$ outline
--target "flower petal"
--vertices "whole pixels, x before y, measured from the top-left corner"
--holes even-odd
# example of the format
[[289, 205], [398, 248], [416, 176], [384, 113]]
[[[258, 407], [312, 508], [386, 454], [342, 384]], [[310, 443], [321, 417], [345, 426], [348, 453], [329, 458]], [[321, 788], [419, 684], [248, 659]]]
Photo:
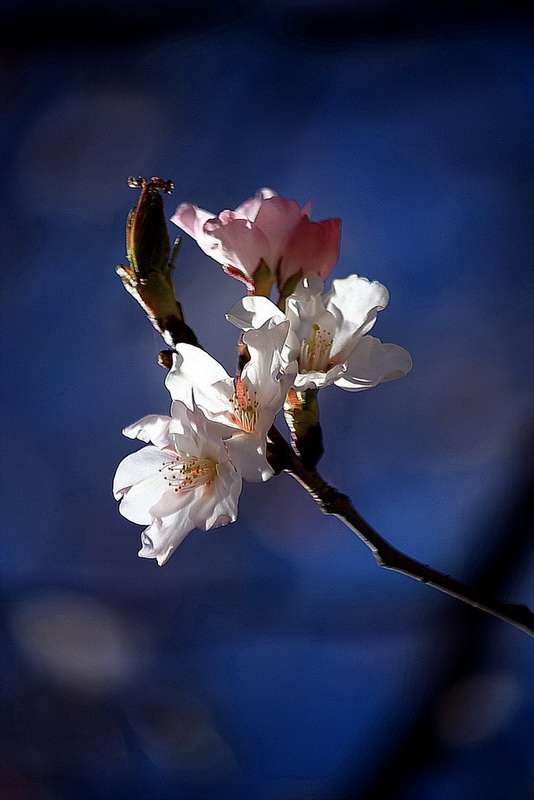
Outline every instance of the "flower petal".
[[270, 320], [258, 329], [250, 329], [243, 334], [243, 341], [247, 346], [251, 359], [245, 364], [240, 378], [257, 392], [260, 406], [263, 410], [273, 405], [272, 415], [273, 419], [283, 403], [282, 388], [279, 380], [282, 368], [281, 350], [286, 339], [289, 328], [289, 320], [284, 320], [277, 324]]
[[299, 223], [289, 235], [283, 246], [283, 252], [280, 270], [279, 284], [283, 285], [289, 278], [300, 272], [304, 275], [314, 273], [324, 278], [329, 274], [339, 257], [339, 244], [341, 220], [337, 218], [326, 219], [319, 222], [312, 222], [306, 214], [300, 218]]
[[218, 217], [207, 221], [204, 226], [204, 233], [211, 242], [212, 249], [208, 253], [220, 263], [242, 270], [247, 276], [252, 277], [262, 261], [269, 264], [270, 248], [268, 240], [259, 227], [248, 220], [239, 218], [223, 222]]
[[265, 200], [277, 196], [277, 193], [271, 189], [266, 187], [260, 189], [256, 192], [255, 196], [249, 199], [236, 208], [234, 213], [236, 217], [239, 217], [254, 221]]
[[115, 499], [121, 499], [119, 510], [122, 515], [131, 521], [140, 524], [147, 524], [152, 520], [153, 516], [150, 511], [151, 507], [157, 503], [167, 489], [167, 485], [159, 470], [165, 464], [172, 461], [172, 457], [157, 448], [145, 447], [135, 453], [129, 455], [120, 463], [115, 476], [113, 488]]
[[169, 432], [169, 426], [171, 422], [171, 418], [166, 415], [148, 415], [123, 429], [122, 433], [129, 438], [133, 439], [137, 438], [145, 442], [151, 442], [157, 447], [162, 448], [173, 445]]
[[217, 465], [217, 477], [211, 482], [200, 488], [197, 496], [191, 507], [190, 516], [196, 527], [206, 531], [235, 521], [237, 517], [238, 502], [242, 487], [242, 480], [234, 465], [228, 461]]
[[269, 244], [269, 252], [264, 255], [264, 259], [268, 266], [274, 271], [276, 270], [284, 251], [283, 247], [286, 240], [299, 224], [302, 216], [302, 211], [296, 201], [278, 196], [263, 201], [255, 219], [255, 226], [261, 230]]
[[178, 344], [173, 359], [173, 365], [166, 378], [165, 383], [173, 400], [182, 402], [193, 412], [195, 402], [204, 411], [214, 415], [223, 414], [228, 410], [229, 401], [233, 393], [233, 382], [224, 369], [214, 358], [200, 348], [185, 344]]
[[172, 222], [195, 239], [203, 250], [205, 249], [202, 243], [204, 239], [204, 225], [209, 219], [213, 219], [217, 215], [196, 206], [191, 203], [181, 203], [171, 218]]
[[162, 519], [173, 515], [192, 504], [195, 498], [195, 492], [198, 491], [198, 487], [182, 489], [175, 486], [171, 487], [165, 482], [164, 489], [157, 500], [149, 507], [150, 519]]
[[310, 389], [318, 389], [331, 384], [337, 381], [339, 377], [343, 375], [346, 369], [345, 364], [335, 364], [326, 371], [312, 370], [305, 372], [300, 372], [295, 376], [293, 384], [294, 388], [299, 391], [304, 391]]
[[126, 456], [120, 463], [117, 468], [113, 481], [113, 493], [116, 499], [120, 499], [125, 492], [135, 484], [146, 479], [155, 474], [159, 474], [158, 471], [164, 461], [172, 460], [172, 456], [169, 456], [158, 448], [151, 446], [147, 446], [141, 448], [137, 451]]
[[240, 298], [226, 315], [226, 319], [237, 327], [245, 331], [252, 328], [259, 328], [271, 319], [277, 323], [285, 320], [285, 315], [272, 301], [265, 297], [257, 295], [253, 295]]
[[244, 479], [250, 482], [256, 482], [265, 481], [272, 477], [274, 473], [266, 458], [266, 441], [265, 436], [260, 436], [254, 433], [241, 433], [233, 436], [225, 442], [232, 462]]
[[357, 339], [367, 333], [373, 326], [378, 312], [386, 307], [389, 301], [389, 293], [386, 287], [376, 281], [371, 282], [367, 279], [356, 275], [351, 275], [346, 278], [334, 280], [330, 291], [324, 298], [325, 308], [332, 313], [337, 323], [332, 352], [333, 357], [338, 361], [344, 361], [348, 357], [353, 345]]
[[192, 411], [182, 402], [176, 400], [171, 403], [171, 422], [169, 426], [169, 433], [171, 438], [173, 451], [183, 457], [197, 457], [201, 455], [201, 451], [203, 451], [206, 437], [206, 431], [204, 426], [205, 416], [196, 409]]
[[298, 333], [300, 330], [302, 323], [307, 321], [316, 322], [317, 317], [325, 312], [324, 297], [321, 295], [324, 288], [323, 280], [318, 276], [312, 274], [306, 276], [300, 280], [294, 290], [288, 297], [286, 301], [286, 314], [291, 323], [291, 327]]
[[155, 558], [161, 567], [195, 526], [190, 518], [187, 507], [172, 515], [161, 519], [155, 519], [141, 534], [142, 547], [138, 554], [142, 558]]
[[336, 385], [353, 392], [370, 388], [380, 383], [404, 376], [409, 372], [412, 366], [412, 361], [408, 352], [403, 348], [395, 344], [383, 343], [373, 336], [367, 335], [360, 340], [348, 359], [346, 372], [335, 381]]

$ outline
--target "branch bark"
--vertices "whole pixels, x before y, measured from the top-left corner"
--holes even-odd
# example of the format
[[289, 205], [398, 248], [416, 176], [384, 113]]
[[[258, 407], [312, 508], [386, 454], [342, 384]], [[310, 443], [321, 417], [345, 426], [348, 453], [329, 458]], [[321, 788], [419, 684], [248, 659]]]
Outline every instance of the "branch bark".
[[358, 537], [372, 552], [378, 565], [403, 574], [420, 581], [448, 595], [486, 612], [534, 636], [534, 614], [526, 605], [510, 603], [489, 597], [470, 586], [408, 556], [397, 549], [381, 536], [357, 511], [349, 498], [327, 483], [316, 470], [307, 470], [279, 431], [273, 426], [269, 432], [269, 437], [276, 450], [276, 469], [286, 471], [302, 485], [314, 499], [323, 513], [335, 516], [354, 532]]

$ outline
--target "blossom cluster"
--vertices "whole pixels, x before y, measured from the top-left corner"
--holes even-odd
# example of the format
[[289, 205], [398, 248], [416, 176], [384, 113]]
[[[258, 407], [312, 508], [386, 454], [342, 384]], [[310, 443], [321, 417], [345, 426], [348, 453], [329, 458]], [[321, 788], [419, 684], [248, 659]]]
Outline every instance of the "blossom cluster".
[[[387, 306], [390, 294], [382, 284], [354, 274], [334, 281], [326, 293], [324, 284], [339, 255], [340, 219], [310, 221], [310, 203], [303, 207], [265, 187], [233, 211], [227, 210], [215, 215], [187, 202], [180, 205], [171, 220], [195, 239], [201, 249], [247, 286], [248, 294], [236, 303], [225, 317], [241, 331], [241, 344], [247, 359], [235, 379], [202, 348], [183, 343], [174, 346], [173, 361], [165, 382], [171, 398], [170, 416], [148, 415], [122, 431], [126, 436], [148, 444], [121, 461], [112, 486], [122, 514], [131, 521], [145, 526], [139, 555], [163, 564], [193, 528], [208, 530], [235, 521], [243, 481], [266, 481], [274, 474], [267, 457], [268, 432], [290, 392], [301, 398], [331, 383], [350, 391], [359, 391], [404, 375], [412, 368], [408, 351], [397, 345], [384, 343], [369, 334], [379, 312]], [[279, 289], [277, 304], [269, 298], [274, 284]]]

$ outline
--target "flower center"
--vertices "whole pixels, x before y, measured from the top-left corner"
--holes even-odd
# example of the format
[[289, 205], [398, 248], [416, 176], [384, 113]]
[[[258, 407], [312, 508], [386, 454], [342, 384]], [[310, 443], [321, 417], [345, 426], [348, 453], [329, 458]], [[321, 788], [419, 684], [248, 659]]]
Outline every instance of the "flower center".
[[238, 378], [234, 394], [231, 400], [231, 404], [233, 408], [233, 414], [236, 422], [245, 432], [254, 432], [256, 428], [259, 412], [259, 404], [256, 391], [250, 392], [248, 387]]
[[309, 339], [302, 340], [299, 358], [299, 364], [301, 371], [309, 371], [313, 370], [326, 371], [330, 357], [333, 340], [332, 334], [315, 323], [312, 327], [312, 333]]
[[169, 487], [173, 487], [175, 492], [195, 488], [203, 485], [209, 482], [214, 478], [216, 469], [216, 464], [212, 459], [208, 458], [201, 459], [193, 457], [185, 457], [178, 455], [172, 462], [165, 462], [159, 470]]

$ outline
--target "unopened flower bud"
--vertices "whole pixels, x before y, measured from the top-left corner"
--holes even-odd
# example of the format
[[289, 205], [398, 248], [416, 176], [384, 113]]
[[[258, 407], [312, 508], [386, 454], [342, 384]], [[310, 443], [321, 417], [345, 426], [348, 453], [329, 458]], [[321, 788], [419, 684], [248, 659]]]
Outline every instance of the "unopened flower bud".
[[144, 309], [155, 328], [161, 333], [167, 343], [174, 347], [177, 343], [182, 342], [199, 346], [195, 333], [185, 323], [182, 309], [176, 295], [171, 275], [181, 239], [177, 239], [171, 251], [161, 192], [168, 193], [173, 189], [173, 183], [153, 177], [149, 182], [144, 178], [135, 178], [129, 177], [128, 182], [131, 187], [140, 187], [141, 191], [138, 203], [130, 212], [127, 219], [126, 234], [127, 253], [129, 266], [119, 264], [116, 269], [126, 289]]
[[139, 281], [143, 279], [153, 272], [159, 272], [169, 275], [172, 269], [170, 261], [170, 244], [161, 192], [169, 193], [174, 187], [171, 181], [163, 181], [159, 178], [152, 178], [150, 182], [143, 178], [131, 178], [127, 180], [131, 187], [141, 187], [141, 193], [137, 204], [131, 211], [127, 220], [126, 242], [128, 259], [132, 270]]

